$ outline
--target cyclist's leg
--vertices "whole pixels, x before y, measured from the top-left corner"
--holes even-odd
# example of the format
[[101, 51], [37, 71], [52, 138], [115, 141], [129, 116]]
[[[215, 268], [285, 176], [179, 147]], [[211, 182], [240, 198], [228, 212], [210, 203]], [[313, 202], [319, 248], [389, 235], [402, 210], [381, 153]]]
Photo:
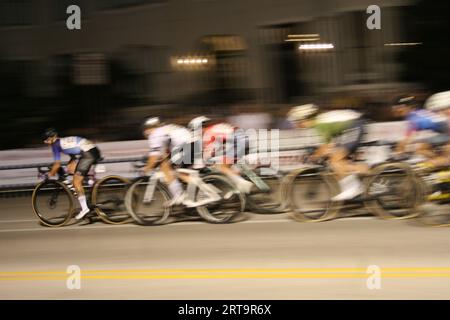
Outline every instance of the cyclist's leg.
[[87, 204], [86, 198], [83, 186], [83, 182], [84, 178], [88, 173], [91, 167], [100, 157], [100, 151], [96, 148], [95, 148], [83, 153], [77, 164], [75, 171], [73, 180], [73, 184], [78, 195], [78, 200], [80, 204], [81, 208], [80, 212], [76, 217], [76, 219], [82, 219], [90, 210]]
[[71, 156], [71, 158], [68, 163], [67, 166], [67, 173], [73, 175], [75, 172], [77, 164], [76, 158], [73, 156]]
[[170, 160], [170, 156], [167, 156], [161, 161], [160, 166], [161, 170], [164, 174], [165, 182], [167, 185], [170, 193], [172, 197], [165, 205], [170, 206], [181, 204], [185, 198], [185, 194], [181, 183], [177, 177], [176, 173]]
[[428, 159], [432, 159], [437, 156], [433, 150], [431, 145], [427, 143], [418, 143], [416, 146], [416, 148], [415, 153]]
[[354, 163], [349, 157], [355, 153], [363, 137], [364, 130], [363, 126], [363, 122], [357, 122], [353, 127], [349, 129], [338, 139], [338, 143], [332, 150], [330, 157], [330, 166], [337, 176], [339, 180], [339, 184], [342, 192], [332, 199], [338, 201], [351, 199], [359, 195], [363, 192], [363, 186], [356, 174], [366, 173], [369, 169], [368, 165]]
[[427, 158], [427, 161], [425, 161], [425, 165], [433, 166], [444, 166], [449, 164], [450, 150], [450, 144], [449, 139], [447, 134], [438, 134], [438, 135], [428, 138], [422, 140], [419, 144], [418, 150], [416, 148], [416, 153], [421, 155]]
[[426, 164], [428, 164], [433, 167], [442, 167], [450, 165], [450, 146], [445, 146], [443, 151], [442, 154], [439, 155], [427, 161]]
[[245, 156], [245, 152], [247, 144], [247, 137], [241, 134], [234, 136], [227, 144], [225, 155], [221, 157], [218, 157], [218, 162], [217, 160], [216, 166], [220, 172], [221, 172], [233, 181], [238, 189], [240, 191], [244, 193], [250, 193], [253, 183], [244, 179], [240, 174], [241, 173], [235, 171], [232, 167], [235, 162], [239, 161]]

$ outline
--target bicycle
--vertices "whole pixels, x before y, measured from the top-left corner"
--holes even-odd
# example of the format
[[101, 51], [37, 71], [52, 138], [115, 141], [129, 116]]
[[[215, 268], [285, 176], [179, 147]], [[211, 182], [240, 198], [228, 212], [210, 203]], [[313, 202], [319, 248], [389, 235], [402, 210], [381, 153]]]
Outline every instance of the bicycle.
[[[132, 182], [125, 196], [125, 205], [128, 212], [139, 225], [159, 225], [166, 224], [169, 217], [182, 214], [186, 214], [190, 216], [197, 215], [210, 223], [227, 223], [245, 210], [245, 198], [226, 177], [209, 170], [201, 172], [197, 170], [179, 168], [175, 169], [176, 173], [181, 173], [189, 175], [192, 181], [188, 184], [183, 183], [190, 200], [197, 202], [205, 199], [206, 193], [203, 191], [205, 187], [220, 197], [220, 200], [208, 204], [190, 208], [184, 206], [166, 207], [164, 204], [171, 199], [170, 193], [164, 182], [164, 174], [160, 171], [155, 171], [149, 176], [143, 176], [138, 178]], [[136, 165], [137, 168], [145, 166], [143, 165]]]
[[[34, 189], [32, 195], [32, 207], [34, 212], [42, 224], [49, 227], [61, 227], [69, 223], [75, 213], [76, 204], [78, 203], [75, 189], [70, 181], [67, 179], [68, 175], [63, 168], [60, 168], [57, 179], [49, 178], [48, 175], [50, 168], [38, 167], [38, 178], [43, 179]], [[130, 180], [121, 176], [113, 175], [107, 176], [99, 180], [96, 179], [96, 167], [95, 164], [86, 177], [83, 183], [87, 195], [91, 195], [90, 199], [91, 205], [90, 207], [103, 222], [110, 224], [123, 224], [129, 221], [130, 217], [124, 207], [124, 195], [126, 187], [130, 184]], [[91, 213], [86, 216], [90, 222]]]
[[[365, 209], [375, 215], [384, 219], [405, 219], [414, 217], [419, 214], [418, 207], [423, 201], [423, 193], [418, 178], [408, 164], [388, 159], [382, 163], [371, 166], [369, 174], [362, 175], [364, 190], [363, 194], [354, 199], [346, 201], [335, 201], [331, 199], [341, 191], [336, 177], [326, 163], [307, 165], [288, 174], [283, 186], [286, 201], [292, 210], [288, 214], [295, 220], [303, 222], [315, 222], [324, 221], [336, 218], [342, 210]], [[361, 146], [382, 146], [383, 143], [375, 142], [361, 143]]]
[[423, 168], [419, 165], [417, 168], [417, 172], [421, 179], [421, 185], [426, 203], [422, 205], [420, 213], [418, 217], [419, 222], [427, 226], [438, 227], [450, 226], [450, 167]]
[[[246, 195], [246, 207], [249, 211], [260, 214], [278, 214], [285, 213], [287, 209], [285, 204], [282, 200], [281, 185], [282, 185], [283, 175], [278, 171], [271, 170], [268, 165], [265, 166], [257, 165], [253, 171], [247, 163], [237, 163], [236, 166], [244, 178], [252, 182], [254, 186], [249, 194]], [[269, 174], [260, 174], [263, 168], [267, 170], [274, 171]]]

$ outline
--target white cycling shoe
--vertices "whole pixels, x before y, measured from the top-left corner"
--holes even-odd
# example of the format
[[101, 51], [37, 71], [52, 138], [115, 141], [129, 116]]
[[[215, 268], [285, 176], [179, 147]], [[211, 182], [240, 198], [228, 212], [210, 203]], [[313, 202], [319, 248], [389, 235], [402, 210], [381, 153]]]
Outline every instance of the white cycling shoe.
[[241, 193], [248, 194], [250, 193], [253, 186], [253, 183], [249, 181], [244, 180], [242, 181], [241, 181], [237, 184], [236, 185], [238, 189]]
[[184, 192], [179, 195], [175, 197], [172, 198], [164, 203], [165, 208], [166, 207], [170, 207], [178, 205], [184, 204], [184, 202], [186, 198], [186, 193]]
[[85, 209], [80, 211], [75, 217], [76, 220], [80, 220], [84, 218], [90, 211], [90, 209], [88, 208]]
[[350, 200], [355, 198], [363, 193], [363, 187], [361, 181], [355, 175], [351, 175], [346, 177], [339, 181], [340, 188], [342, 191], [341, 193], [332, 198], [332, 201], [341, 201]]

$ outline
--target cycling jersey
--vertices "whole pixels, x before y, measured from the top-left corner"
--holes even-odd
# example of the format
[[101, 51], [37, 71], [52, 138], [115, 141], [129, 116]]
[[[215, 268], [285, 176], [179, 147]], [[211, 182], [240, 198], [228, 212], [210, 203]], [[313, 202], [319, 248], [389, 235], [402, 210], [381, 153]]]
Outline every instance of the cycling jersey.
[[231, 164], [245, 155], [248, 144], [247, 138], [243, 132], [235, 127], [227, 123], [220, 123], [207, 127], [203, 134], [203, 142], [204, 158], [209, 162]]
[[448, 134], [448, 124], [446, 118], [438, 114], [431, 112], [427, 110], [419, 110], [410, 112], [406, 118], [408, 122], [408, 128], [407, 135], [410, 136], [413, 132], [418, 131], [430, 130], [441, 134]]
[[363, 138], [364, 132], [364, 121], [361, 117], [360, 113], [350, 110], [337, 110], [323, 113], [316, 117], [314, 127], [324, 139], [326, 143], [334, 142], [337, 146], [345, 148], [349, 154], [355, 152]]
[[212, 125], [206, 128], [203, 134], [203, 146], [204, 150], [209, 150], [213, 148], [219, 144], [225, 144], [232, 136], [235, 130], [235, 127], [229, 124], [225, 123], [220, 123], [218, 124]]
[[321, 114], [316, 117], [314, 127], [324, 139], [327, 144], [334, 138], [338, 136], [353, 125], [356, 121], [361, 118], [361, 114], [357, 112], [350, 110], [337, 110], [326, 112]]
[[71, 137], [58, 138], [55, 143], [51, 144], [55, 162], [61, 160], [61, 153], [68, 155], [72, 158], [83, 153], [95, 148], [95, 144], [88, 140], [84, 138], [76, 136], [69, 136]]
[[189, 130], [183, 127], [177, 125], [169, 124], [157, 128], [149, 135], [148, 140], [150, 151], [149, 156], [159, 156], [164, 155], [170, 152], [175, 148], [191, 142], [191, 134]]

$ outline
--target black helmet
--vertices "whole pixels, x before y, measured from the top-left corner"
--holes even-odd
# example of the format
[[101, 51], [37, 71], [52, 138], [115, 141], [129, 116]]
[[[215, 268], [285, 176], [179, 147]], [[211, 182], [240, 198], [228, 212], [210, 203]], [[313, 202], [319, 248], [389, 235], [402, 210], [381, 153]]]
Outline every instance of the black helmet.
[[43, 140], [47, 140], [48, 138], [56, 136], [58, 134], [56, 130], [53, 128], [50, 128], [46, 129], [43, 135]]

